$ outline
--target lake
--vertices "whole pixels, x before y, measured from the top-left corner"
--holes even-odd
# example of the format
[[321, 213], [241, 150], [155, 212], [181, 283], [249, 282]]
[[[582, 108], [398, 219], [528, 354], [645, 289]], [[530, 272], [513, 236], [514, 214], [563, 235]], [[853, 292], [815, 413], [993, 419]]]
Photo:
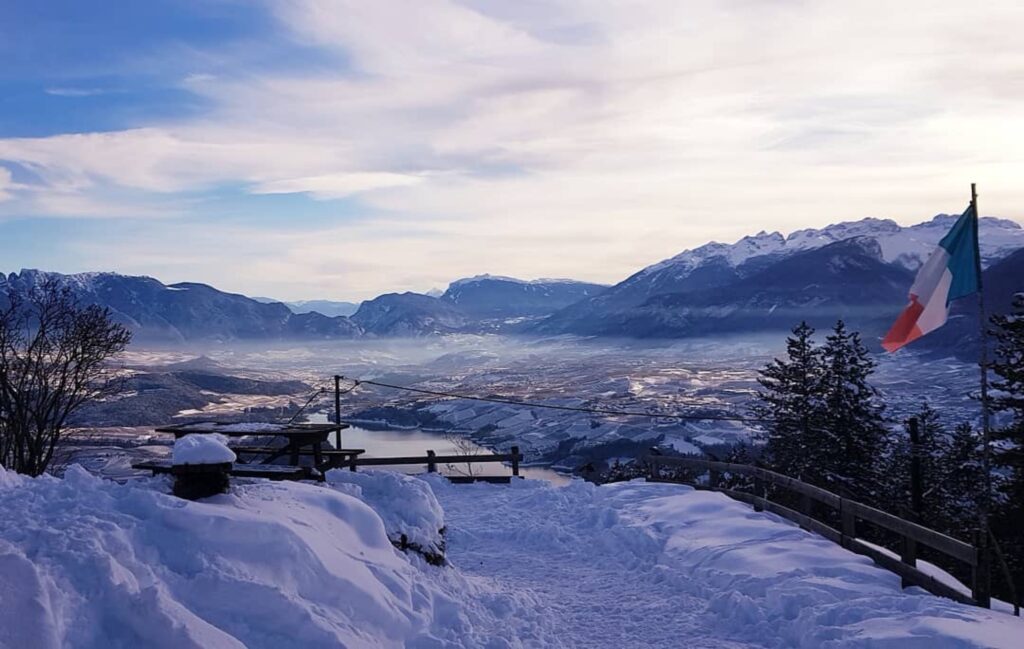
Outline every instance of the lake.
[[[342, 447], [347, 448], [362, 448], [367, 450], [363, 457], [372, 458], [426, 455], [427, 450], [432, 450], [439, 455], [449, 455], [462, 454], [453, 440], [440, 433], [430, 432], [417, 429], [403, 429], [375, 428], [353, 425], [342, 432]], [[526, 478], [546, 480], [555, 484], [567, 484], [572, 478], [547, 467], [521, 467], [520, 474]], [[474, 464], [474, 475], [511, 475], [510, 467], [498, 463]], [[425, 465], [400, 465], [386, 468], [412, 474], [425, 472]], [[465, 471], [465, 465], [451, 466], [439, 465], [438, 470], [446, 474], [458, 474]], [[494, 452], [476, 445], [463, 437], [459, 444], [468, 444], [471, 452], [486, 454]], [[310, 417], [312, 423], [327, 422], [327, 415], [315, 415]], [[331, 435], [332, 444], [335, 438]]]

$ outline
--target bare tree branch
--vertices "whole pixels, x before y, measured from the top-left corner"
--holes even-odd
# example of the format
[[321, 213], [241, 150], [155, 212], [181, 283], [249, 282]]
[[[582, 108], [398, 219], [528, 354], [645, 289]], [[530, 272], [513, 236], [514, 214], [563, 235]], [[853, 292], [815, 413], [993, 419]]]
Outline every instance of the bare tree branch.
[[85, 402], [116, 392], [120, 376], [108, 361], [128, 346], [132, 335], [125, 327], [112, 321], [109, 310], [95, 305], [80, 305], [69, 287], [49, 278], [24, 295], [11, 291], [0, 299], [0, 339], [0, 466], [31, 475], [39, 475], [47, 470], [60, 444], [68, 420]]

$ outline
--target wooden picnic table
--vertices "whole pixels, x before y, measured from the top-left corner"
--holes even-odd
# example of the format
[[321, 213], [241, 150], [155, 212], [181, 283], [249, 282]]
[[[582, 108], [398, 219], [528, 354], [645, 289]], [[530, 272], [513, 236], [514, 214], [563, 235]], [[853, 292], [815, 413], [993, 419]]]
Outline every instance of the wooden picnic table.
[[232, 447], [236, 452], [265, 456], [260, 463], [269, 464], [282, 457], [288, 456], [291, 466], [299, 466], [299, 456], [313, 455], [315, 469], [322, 472], [335, 467], [344, 465], [352, 458], [364, 453], [366, 449], [323, 449], [331, 432], [339, 432], [349, 427], [347, 424], [294, 424], [282, 425], [278, 428], [250, 423], [193, 422], [156, 428], [156, 432], [171, 433], [176, 439], [189, 434], [207, 434], [214, 433], [232, 437], [261, 436], [275, 436], [284, 438], [287, 442], [281, 447], [252, 447], [246, 446]]

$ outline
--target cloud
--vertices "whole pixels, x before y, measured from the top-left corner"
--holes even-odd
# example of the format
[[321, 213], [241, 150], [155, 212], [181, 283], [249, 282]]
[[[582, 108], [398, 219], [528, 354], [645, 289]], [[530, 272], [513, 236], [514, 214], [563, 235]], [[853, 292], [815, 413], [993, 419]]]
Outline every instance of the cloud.
[[13, 181], [11, 171], [3, 167], [0, 167], [0, 202], [11, 199], [10, 189], [13, 187]]
[[[1024, 130], [1020, 119], [1024, 90], [1018, 79], [1024, 56], [1015, 41], [1024, 24], [1016, 2], [987, 2], [985, 12], [915, 0], [903, 3], [695, 2], [551, 2], [282, 0], [268, 3], [279, 30], [274, 36], [328, 52], [339, 64], [246, 69], [230, 65], [231, 47], [194, 58], [218, 62], [215, 74], [198, 69], [182, 83], [209, 107], [197, 117], [155, 120], [141, 128], [34, 138], [0, 138], [0, 160], [20, 165], [32, 175], [31, 189], [0, 189], [68, 214], [95, 215], [113, 195], [130, 194], [127, 210], [237, 185], [263, 201], [271, 194], [302, 193], [322, 201], [353, 199], [361, 211], [360, 224], [293, 238], [276, 229], [303, 219], [292, 211], [270, 226], [262, 222], [222, 255], [255, 255], [270, 238], [288, 253], [260, 259], [250, 281], [279, 281], [281, 297], [313, 297], [327, 284], [336, 296], [398, 288], [428, 288], [465, 273], [572, 276], [612, 282], [645, 265], [711, 239], [730, 240], [763, 228], [789, 230], [866, 216], [889, 216], [907, 222], [961, 207], [968, 182], [980, 182], [986, 212], [1021, 219]], [[205, 214], [201, 201], [187, 210]]]
[[105, 94], [107, 91], [97, 88], [83, 88], [61, 87], [46, 88], [45, 93], [49, 95], [74, 98], [87, 97]]
[[343, 198], [355, 194], [380, 189], [411, 186], [422, 182], [422, 177], [413, 175], [382, 172], [358, 172], [356, 173], [341, 173], [272, 181], [256, 185], [250, 190], [256, 194], [273, 194], [308, 193], [319, 199]]

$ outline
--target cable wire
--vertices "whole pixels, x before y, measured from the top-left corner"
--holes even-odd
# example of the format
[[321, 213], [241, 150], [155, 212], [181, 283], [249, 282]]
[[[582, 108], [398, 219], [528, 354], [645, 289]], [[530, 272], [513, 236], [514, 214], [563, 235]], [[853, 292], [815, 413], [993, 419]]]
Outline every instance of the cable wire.
[[487, 397], [396, 385], [370, 380], [353, 378], [341, 376], [341, 379], [355, 382], [350, 390], [363, 384], [428, 395], [511, 405], [614, 416], [631, 416], [667, 419], [702, 421], [734, 421], [744, 423], [770, 423], [776, 420], [768, 418], [749, 417], [741, 415], [711, 414], [700, 415], [687, 413], [652, 413], [648, 412], [558, 405], [518, 400], [506, 397]]

